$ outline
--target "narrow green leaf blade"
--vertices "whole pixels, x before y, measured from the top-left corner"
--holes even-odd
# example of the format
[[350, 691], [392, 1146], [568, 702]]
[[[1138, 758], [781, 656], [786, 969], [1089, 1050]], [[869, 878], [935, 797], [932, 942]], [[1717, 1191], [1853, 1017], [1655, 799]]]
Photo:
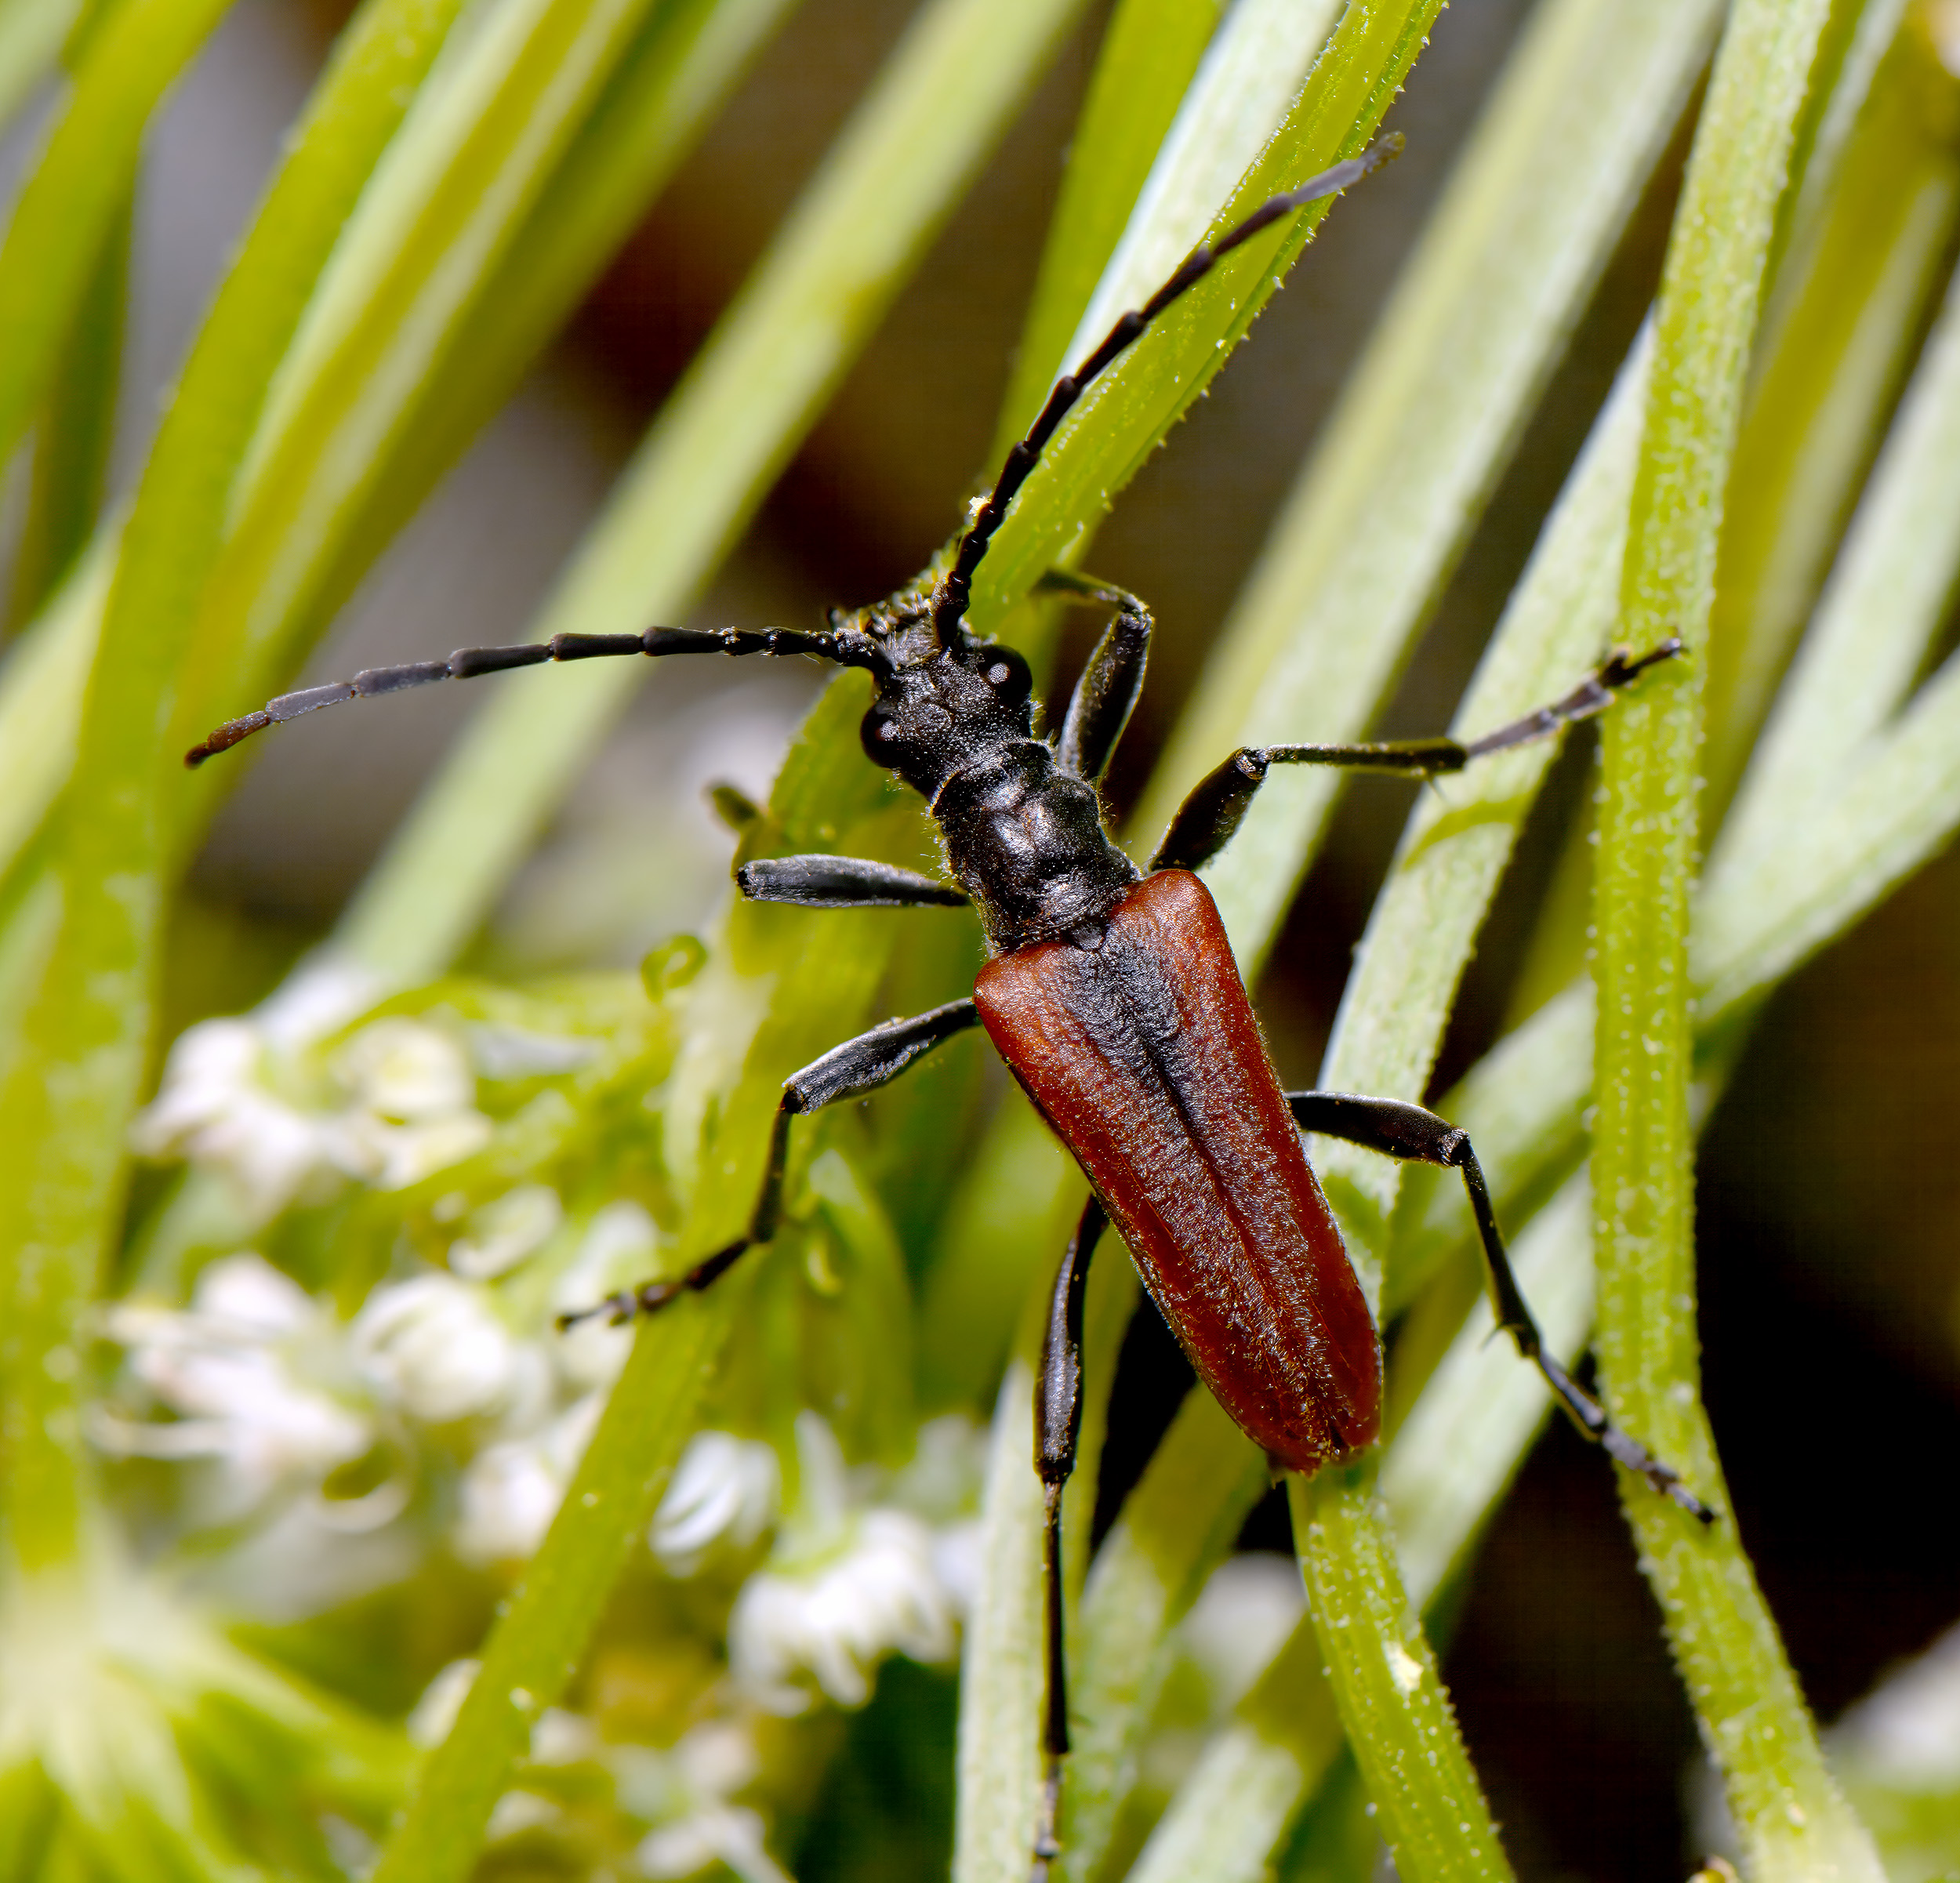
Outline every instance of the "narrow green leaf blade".
[[[1596, 1348], [1611, 1413], [1719, 1508], [1728, 1503], [1699, 1395], [1693, 1243], [1692, 1030], [1687, 932], [1700, 836], [1696, 807], [1704, 670], [1725, 484], [1734, 448], [1757, 304], [1796, 122], [1829, 9], [1824, 0], [1739, 0], [1730, 17], [1700, 122], [1662, 282], [1653, 380], [1622, 579], [1622, 633], [1636, 648], [1678, 633], [1688, 649], [1607, 717], [1595, 905], [1598, 942], [1593, 1188], [1600, 1290]], [[1825, 1769], [1816, 1732], [1730, 1516], [1707, 1528], [1637, 1481], [1622, 1481], [1623, 1499], [1704, 1738], [1722, 1770], [1752, 1874], [1764, 1878], [1880, 1878], [1875, 1850]]]
[[1289, 1499], [1308, 1603], [1335, 1699], [1369, 1794], [1378, 1809], [1377, 1829], [1404, 1879], [1507, 1878], [1512, 1874], [1438, 1674], [1434, 1656], [1406, 1593], [1385, 1515], [1377, 1499], [1374, 1460], [1327, 1468], [1312, 1479], [1288, 1478]]
[[1053, 379], [1068, 366], [1066, 347], [1122, 231], [1221, 12], [1218, 0], [1124, 0], [1112, 13], [1076, 130], [989, 460], [997, 463], [1036, 415]]
[[126, 0], [90, 38], [38, 161], [16, 203], [0, 252], [0, 331], [8, 339], [0, 354], [0, 463], [8, 460], [53, 381], [57, 365], [116, 223], [131, 198], [143, 134], [163, 96], [223, 16], [229, 0]]
[[[200, 585], [221, 531], [230, 477], [250, 434], [264, 383], [249, 367], [278, 357], [367, 167], [399, 120], [403, 96], [424, 71], [452, 15], [438, 0], [383, 0], [356, 20], [187, 366], [132, 513], [84, 710], [60, 863], [61, 927], [0, 1089], [0, 1120], [31, 1181], [0, 1188], [0, 1248], [13, 1253], [0, 1352], [9, 1507], [20, 1520], [11, 1540], [27, 1562], [65, 1561], [78, 1547], [85, 1461], [73, 1409], [80, 1369], [48, 1364], [47, 1356], [69, 1352], [95, 1282], [122, 1183], [124, 1138], [148, 1043], [167, 869], [168, 715]], [[54, 678], [85, 636], [52, 644]], [[74, 605], [85, 605], [93, 591], [78, 580]], [[105, 32], [90, 53], [120, 41]]]

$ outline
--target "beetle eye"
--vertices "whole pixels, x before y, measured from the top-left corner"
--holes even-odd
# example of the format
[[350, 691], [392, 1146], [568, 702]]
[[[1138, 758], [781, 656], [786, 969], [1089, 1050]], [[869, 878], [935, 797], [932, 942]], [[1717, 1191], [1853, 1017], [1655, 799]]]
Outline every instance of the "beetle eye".
[[1012, 708], [1028, 699], [1032, 691], [1032, 673], [1027, 662], [1016, 651], [1006, 647], [993, 647], [985, 650], [986, 665], [981, 669], [982, 676], [1003, 704]]
[[889, 766], [895, 762], [892, 749], [903, 736], [895, 718], [875, 708], [866, 713], [860, 728], [861, 744], [867, 756], [880, 766]]

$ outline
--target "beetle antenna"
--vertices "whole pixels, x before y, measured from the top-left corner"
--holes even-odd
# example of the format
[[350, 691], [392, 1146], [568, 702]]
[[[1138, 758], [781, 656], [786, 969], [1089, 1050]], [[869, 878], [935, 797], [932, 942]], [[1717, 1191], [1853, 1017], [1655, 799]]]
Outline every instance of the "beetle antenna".
[[1085, 389], [1138, 339], [1152, 321], [1206, 275], [1220, 259], [1287, 213], [1346, 189], [1400, 154], [1405, 141], [1399, 132], [1376, 139], [1359, 155], [1333, 167], [1297, 188], [1269, 198], [1214, 243], [1200, 243], [1142, 307], [1123, 314], [1094, 351], [1076, 369], [1058, 379], [1034, 424], [1008, 452], [993, 488], [960, 541], [951, 569], [938, 586], [933, 600], [933, 626], [939, 648], [951, 647], [970, 602], [971, 579], [1017, 492], [1062, 420]]
[[880, 677], [891, 671], [891, 657], [871, 637], [851, 629], [813, 634], [779, 628], [710, 629], [655, 627], [639, 634], [559, 634], [546, 642], [519, 646], [456, 650], [447, 659], [361, 670], [350, 680], [304, 689], [273, 698], [263, 708], [227, 721], [186, 753], [184, 763], [192, 769], [267, 727], [352, 698], [376, 696], [449, 679], [466, 679], [538, 664], [597, 658], [702, 653], [726, 655], [810, 655], [842, 666], [865, 667]]

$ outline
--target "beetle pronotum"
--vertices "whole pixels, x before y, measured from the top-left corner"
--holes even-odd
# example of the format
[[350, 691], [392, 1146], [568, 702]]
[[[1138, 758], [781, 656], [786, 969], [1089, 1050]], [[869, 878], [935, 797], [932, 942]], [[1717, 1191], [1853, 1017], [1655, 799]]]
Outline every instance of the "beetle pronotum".
[[1260, 208], [1214, 243], [1200, 246], [1052, 393], [949, 556], [892, 597], [818, 631], [651, 628], [641, 635], [562, 636], [541, 644], [468, 650], [285, 695], [218, 728], [186, 756], [193, 766], [265, 727], [345, 700], [554, 661], [691, 653], [802, 655], [870, 673], [875, 694], [861, 733], [867, 755], [920, 793], [941, 832], [951, 883], [878, 862], [816, 854], [746, 862], [735, 880], [746, 898], [819, 908], [973, 905], [990, 949], [971, 997], [873, 1029], [836, 1047], [785, 1082], [763, 1181], [745, 1234], [677, 1277], [615, 1296], [586, 1312], [630, 1317], [707, 1286], [776, 1231], [792, 1118], [873, 1090], [958, 1032], [982, 1025], [1022, 1087], [1083, 1168], [1093, 1192], [1056, 1274], [1037, 1399], [1036, 1460], [1046, 1498], [1047, 1776], [1034, 1862], [1039, 1875], [1057, 1851], [1053, 1827], [1068, 1732], [1059, 1567], [1061, 1494], [1073, 1469], [1081, 1410], [1080, 1333], [1084, 1281], [1098, 1239], [1112, 1221], [1202, 1380], [1276, 1466], [1308, 1474], [1376, 1440], [1381, 1402], [1381, 1341], [1301, 1141], [1308, 1130], [1461, 1172], [1475, 1216], [1497, 1319], [1587, 1437], [1704, 1522], [1714, 1514], [1546, 1354], [1513, 1272], [1468, 1136], [1421, 1107], [1389, 1098], [1280, 1088], [1210, 894], [1194, 873], [1227, 844], [1274, 765], [1349, 766], [1428, 778], [1599, 713], [1644, 669], [1679, 651], [1672, 640], [1638, 655], [1615, 651], [1566, 696], [1477, 739], [1241, 748], [1192, 790], [1143, 872], [1105, 834], [1098, 784], [1141, 691], [1152, 622], [1143, 602], [1112, 584], [1056, 571], [1044, 586], [1113, 611], [1054, 735], [1036, 736], [1030, 668], [1012, 648], [975, 637], [964, 625], [972, 579], [1018, 489], [1081, 391], [1221, 259], [1287, 214], [1358, 182], [1397, 147], [1391, 138]]

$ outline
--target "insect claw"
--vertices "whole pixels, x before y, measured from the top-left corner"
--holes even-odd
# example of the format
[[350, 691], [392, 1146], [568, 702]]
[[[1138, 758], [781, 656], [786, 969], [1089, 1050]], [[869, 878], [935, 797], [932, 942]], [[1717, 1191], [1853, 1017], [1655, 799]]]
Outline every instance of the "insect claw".
[[555, 1326], [561, 1333], [586, 1321], [603, 1315], [610, 1315], [615, 1326], [630, 1316], [633, 1310], [633, 1297], [629, 1294], [615, 1294], [586, 1308], [562, 1312], [555, 1317]]
[[1601, 677], [1610, 689], [1624, 686], [1648, 669], [1679, 657], [1685, 657], [1685, 644], [1679, 635], [1671, 635], [1638, 656], [1623, 648], [1615, 650]]
[[1712, 1526], [1719, 1515], [1716, 1510], [1700, 1499], [1672, 1472], [1666, 1472], [1667, 1482], [1664, 1485], [1657, 1482], [1654, 1488], [1662, 1490], [1679, 1506], [1705, 1526]]

